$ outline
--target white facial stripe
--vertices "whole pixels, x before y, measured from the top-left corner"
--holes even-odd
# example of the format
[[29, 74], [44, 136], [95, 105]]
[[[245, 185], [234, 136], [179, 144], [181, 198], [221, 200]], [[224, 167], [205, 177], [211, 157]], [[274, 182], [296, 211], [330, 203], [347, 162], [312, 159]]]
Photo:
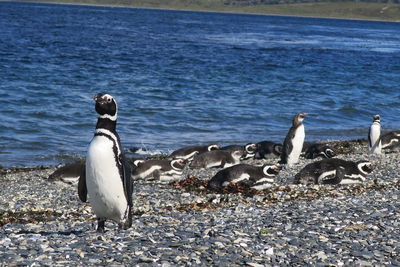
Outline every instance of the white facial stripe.
[[276, 175], [274, 174], [268, 173], [269, 168], [270, 169], [274, 169], [275, 168], [276, 170], [276, 166], [274, 165], [270, 166], [265, 166], [263, 170], [263, 173], [268, 176], [272, 177]]
[[361, 164], [357, 164], [359, 165], [357, 166], [360, 172], [366, 176], [366, 175], [369, 173], [365, 171], [361, 168], [367, 165], [372, 165], [369, 163], [359, 163]]
[[132, 163], [136, 166], [137, 166], [141, 163], [146, 162], [143, 160], [136, 160]]
[[208, 151], [210, 151], [214, 149], [219, 149], [219, 146], [215, 145], [211, 145], [208, 147]]
[[177, 162], [182, 161], [179, 159], [177, 160], [172, 160], [170, 164], [171, 166], [174, 170], [178, 170], [178, 171], [182, 169], [177, 167], [176, 167], [173, 165]]
[[114, 98], [112, 96], [108, 94], [104, 94], [103, 97], [104, 98], [108, 101], [112, 100]]

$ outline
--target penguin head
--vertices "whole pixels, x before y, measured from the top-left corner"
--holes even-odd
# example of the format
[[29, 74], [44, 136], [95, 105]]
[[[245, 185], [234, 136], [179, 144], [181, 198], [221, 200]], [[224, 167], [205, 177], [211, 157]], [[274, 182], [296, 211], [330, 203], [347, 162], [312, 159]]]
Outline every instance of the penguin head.
[[133, 165], [137, 167], [146, 161], [144, 160], [135, 160], [133, 163]]
[[273, 147], [273, 153], [278, 156], [280, 156], [282, 152], [283, 146], [280, 144], [274, 144]]
[[298, 125], [302, 123], [304, 119], [308, 114], [309, 113], [299, 113], [295, 115], [293, 121], [293, 125]]
[[96, 102], [95, 107], [96, 112], [100, 115], [101, 118], [107, 118], [112, 120], [116, 120], [117, 116], [117, 104], [115, 100], [111, 95], [107, 94], [98, 94], [93, 97], [93, 98]]
[[373, 169], [371, 162], [362, 160], [363, 161], [359, 161], [355, 164], [357, 164], [357, 167], [361, 175], [365, 176], [371, 173]]
[[185, 166], [187, 162], [186, 160], [182, 159], [176, 159], [172, 160], [170, 164], [173, 169], [178, 170], [182, 170]]
[[233, 158], [238, 159], [244, 159], [245, 155], [245, 151], [243, 150], [234, 150], [236, 151], [232, 151], [231, 154]]
[[373, 116], [373, 122], [379, 122], [380, 124], [380, 115], [378, 114], [374, 115]]
[[279, 173], [282, 168], [282, 167], [278, 165], [273, 165], [267, 164], [263, 166], [263, 172], [265, 175], [270, 177], [275, 176]]
[[245, 149], [246, 153], [250, 154], [254, 154], [257, 148], [257, 145], [254, 143], [250, 143], [245, 145]]
[[213, 145], [209, 145], [207, 149], [209, 150], [207, 151], [217, 150], [221, 149], [219, 148], [221, 147], [215, 144], [211, 144]]
[[336, 156], [336, 153], [333, 148], [327, 145], [324, 145], [322, 151], [318, 154], [321, 156], [325, 158], [332, 158]]

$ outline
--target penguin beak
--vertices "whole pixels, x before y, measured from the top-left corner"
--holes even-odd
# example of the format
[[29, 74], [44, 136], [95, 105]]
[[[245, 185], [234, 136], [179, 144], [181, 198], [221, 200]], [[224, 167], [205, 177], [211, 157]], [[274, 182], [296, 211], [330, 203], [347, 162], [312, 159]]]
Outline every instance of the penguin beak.
[[104, 102], [103, 95], [105, 94], [98, 94], [93, 96], [93, 100], [97, 101], [96, 102], [101, 104], [102, 102], [103, 100]]

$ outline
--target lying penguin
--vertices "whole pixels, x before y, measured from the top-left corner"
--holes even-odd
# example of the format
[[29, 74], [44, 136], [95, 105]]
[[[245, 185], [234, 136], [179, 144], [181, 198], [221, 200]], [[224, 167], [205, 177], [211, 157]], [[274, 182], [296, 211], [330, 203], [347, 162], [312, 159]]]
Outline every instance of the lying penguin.
[[237, 183], [248, 185], [251, 189], [262, 190], [272, 186], [274, 182], [273, 178], [278, 174], [281, 169], [281, 167], [277, 165], [273, 165], [267, 164], [263, 166], [256, 166], [245, 164], [238, 164], [225, 169], [219, 171], [216, 175], [212, 177], [208, 184], [208, 188], [215, 190], [219, 190], [226, 186], [230, 184]]
[[304, 157], [308, 159], [314, 159], [319, 157], [326, 158], [331, 158], [336, 156], [336, 153], [334, 149], [326, 144], [316, 143], [311, 143], [305, 142], [303, 147]]
[[153, 159], [151, 160], [138, 160], [134, 162], [135, 167], [133, 168], [132, 175], [132, 179], [143, 179], [147, 178], [152, 179], [163, 181], [168, 181], [180, 179], [182, 175], [183, 170], [186, 164], [186, 161], [182, 159], [176, 159], [172, 160], [164, 159], [166, 160], [158, 159]]
[[314, 162], [307, 165], [295, 175], [294, 184], [344, 184], [361, 183], [365, 181], [365, 177], [373, 171], [372, 164], [368, 161], [363, 160], [356, 162], [343, 160], [341, 159], [332, 158]]
[[280, 156], [280, 155], [282, 151], [282, 145], [269, 141], [263, 141], [256, 143], [256, 147], [254, 159], [264, 159], [275, 156]]
[[255, 154], [256, 146], [257, 145], [253, 143], [249, 143], [243, 146], [237, 145], [231, 145], [225, 146], [220, 148], [220, 150], [229, 150], [227, 151], [243, 150], [244, 152], [244, 156], [241, 158], [246, 159], [253, 158]]
[[214, 150], [218, 150], [220, 148], [219, 146], [215, 144], [210, 144], [212, 145], [202, 146], [190, 146], [181, 148], [171, 153], [168, 158], [171, 159], [177, 159], [192, 160], [195, 155]]
[[381, 145], [382, 149], [389, 150], [400, 150], [400, 131], [391, 131], [381, 136]]
[[85, 164], [80, 162], [76, 162], [78, 163], [67, 164], [56, 169], [48, 178], [49, 181], [53, 181], [60, 180], [66, 183], [70, 183], [74, 184], [78, 182], [79, 178], [82, 174], [83, 173], [85, 173]]
[[230, 166], [235, 165], [240, 163], [240, 158], [241, 160], [245, 153], [243, 150], [230, 151], [228, 150], [215, 150], [196, 155], [188, 167], [193, 168], [205, 168], [218, 167], [225, 168]]

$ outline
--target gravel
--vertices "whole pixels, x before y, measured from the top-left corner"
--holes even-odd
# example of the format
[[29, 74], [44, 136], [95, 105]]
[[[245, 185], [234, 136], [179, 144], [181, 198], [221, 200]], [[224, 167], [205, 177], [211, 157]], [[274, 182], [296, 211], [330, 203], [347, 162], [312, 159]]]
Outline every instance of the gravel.
[[[106, 221], [106, 233], [100, 235], [95, 231], [96, 221], [89, 205], [79, 201], [76, 186], [59, 181], [51, 182], [46, 180], [56, 167], [25, 169], [2, 169], [0, 183], [0, 263], [6, 265], [52, 266], [57, 265], [86, 265], [195, 266], [298, 266], [311, 265], [324, 266], [328, 265], [343, 266], [400, 266], [400, 193], [398, 153], [387, 153], [380, 157], [368, 155], [364, 143], [354, 144], [350, 154], [339, 154], [339, 158], [350, 160], [370, 159], [375, 168], [365, 184], [357, 185], [314, 186], [291, 185], [294, 175], [306, 164], [316, 160], [301, 159], [300, 164], [290, 169], [285, 169], [278, 175], [275, 188], [257, 193], [215, 193], [202, 188], [187, 188], [155, 181], [134, 181], [134, 219], [132, 228], [120, 231], [114, 222]], [[219, 170], [186, 170], [184, 178], [194, 176], [201, 180], [208, 179]], [[277, 158], [249, 162], [252, 164], [276, 163]]]

